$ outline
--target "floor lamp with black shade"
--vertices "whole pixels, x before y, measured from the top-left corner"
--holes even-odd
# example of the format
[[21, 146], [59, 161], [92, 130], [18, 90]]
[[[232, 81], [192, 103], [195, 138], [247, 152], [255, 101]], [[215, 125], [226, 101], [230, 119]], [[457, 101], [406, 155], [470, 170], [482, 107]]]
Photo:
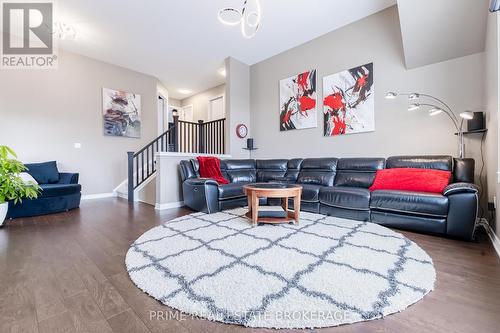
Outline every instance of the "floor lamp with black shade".
[[469, 120], [474, 117], [474, 113], [470, 111], [466, 111], [459, 114], [458, 118], [449, 105], [440, 99], [428, 94], [414, 93], [404, 93], [388, 92], [385, 96], [386, 99], [395, 99], [399, 96], [403, 96], [407, 97], [410, 103], [408, 109], [410, 111], [418, 110], [423, 108], [427, 108], [429, 116], [435, 116], [443, 113], [447, 115], [452, 122], [458, 134], [459, 143], [458, 152], [460, 158], [465, 158], [465, 149], [463, 129], [463, 124], [464, 120]]

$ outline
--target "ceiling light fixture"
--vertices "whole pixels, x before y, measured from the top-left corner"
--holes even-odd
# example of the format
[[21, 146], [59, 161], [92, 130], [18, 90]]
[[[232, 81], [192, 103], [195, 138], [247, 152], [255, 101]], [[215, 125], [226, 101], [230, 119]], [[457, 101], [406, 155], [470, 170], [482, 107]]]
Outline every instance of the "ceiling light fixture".
[[259, 28], [261, 20], [261, 8], [259, 0], [253, 0], [255, 3], [255, 11], [248, 11], [248, 1], [250, 0], [245, 0], [242, 7], [241, 11], [235, 8], [231, 7], [222, 8], [218, 13], [218, 20], [222, 23], [229, 26], [235, 26], [240, 24], [241, 28], [241, 32], [244, 37], [248, 39], [253, 38], [256, 34]]
[[192, 93], [192, 91], [188, 89], [185, 89], [181, 88], [183, 89], [178, 89], [178, 92], [185, 95]]
[[228, 8], [221, 9], [218, 13], [218, 20], [222, 23], [229, 26], [234, 26], [240, 24], [242, 15], [240, 11], [236, 9], [231, 7], [226, 7]]
[[58, 39], [63, 40], [76, 40], [77, 36], [77, 34], [76, 30], [72, 25], [62, 22], [55, 22], [53, 25], [53, 33]]

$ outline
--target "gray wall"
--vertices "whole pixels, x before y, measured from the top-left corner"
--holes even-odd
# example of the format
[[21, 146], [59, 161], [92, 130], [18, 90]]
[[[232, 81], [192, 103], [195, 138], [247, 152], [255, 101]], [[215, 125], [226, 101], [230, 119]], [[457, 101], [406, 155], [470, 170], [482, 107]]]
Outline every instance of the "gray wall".
[[[415, 91], [432, 94], [445, 100], [458, 112], [465, 110], [479, 110], [483, 107], [484, 69], [484, 54], [479, 54], [410, 70], [405, 69], [398, 14], [395, 6], [320, 37], [255, 65], [251, 66], [251, 130], [258, 149], [253, 156], [260, 158], [278, 158], [335, 156], [339, 157], [356, 156], [387, 156], [401, 154], [457, 154], [457, 143], [452, 123], [445, 116], [429, 117], [424, 111], [408, 112], [406, 99], [386, 100], [383, 95], [388, 91]], [[375, 88], [375, 132], [334, 137], [323, 137], [322, 108], [322, 78], [327, 75], [370, 62], [374, 62]], [[279, 80], [309, 69], [317, 69], [318, 95], [318, 127], [313, 129], [279, 132]], [[478, 157], [479, 143], [476, 138], [466, 143], [473, 157]]]
[[[493, 197], [500, 195], [497, 172], [498, 168], [498, 108], [500, 104], [499, 87], [499, 68], [498, 64], [499, 48], [499, 14], [498, 12], [489, 14], [488, 21], [486, 42], [485, 81], [486, 79], [485, 90], [485, 96], [487, 116], [487, 123], [488, 131], [486, 139], [487, 173], [488, 196], [490, 202], [493, 202]], [[493, 221], [493, 226], [496, 230], [497, 235], [500, 235], [499, 221]], [[497, 213], [497, 219], [499, 218]]]
[[226, 143], [226, 151], [234, 158], [249, 158], [249, 152], [243, 149], [246, 145], [246, 139], [239, 138], [236, 134], [236, 128], [238, 124], [244, 124], [248, 127], [249, 131], [248, 137], [251, 137], [250, 114], [250, 70], [249, 66], [232, 58], [227, 58], [225, 62], [227, 75], [226, 80], [226, 119], [226, 138], [229, 138]]
[[169, 98], [168, 103], [170, 106], [177, 107], [181, 107], [182, 105], [182, 104], [181, 100], [176, 99], [172, 98]]
[[[79, 172], [84, 194], [109, 193], [126, 178], [127, 159], [126, 151], [139, 149], [154, 138], [157, 132], [157, 79], [140, 73], [67, 52], [60, 52], [59, 69], [55, 70], [3, 71], [0, 75], [0, 144], [8, 145], [16, 151], [23, 162], [33, 162], [56, 160], [60, 170], [66, 171]], [[102, 87], [134, 92], [142, 96], [142, 139], [103, 136], [102, 115]], [[75, 149], [72, 145], [77, 142], [82, 144], [82, 149]]]
[[193, 105], [193, 119], [196, 123], [196, 121], [201, 120], [208, 121], [209, 105], [209, 101], [214, 98], [225, 94], [225, 83], [192, 96], [181, 101], [181, 105], [184, 106]]

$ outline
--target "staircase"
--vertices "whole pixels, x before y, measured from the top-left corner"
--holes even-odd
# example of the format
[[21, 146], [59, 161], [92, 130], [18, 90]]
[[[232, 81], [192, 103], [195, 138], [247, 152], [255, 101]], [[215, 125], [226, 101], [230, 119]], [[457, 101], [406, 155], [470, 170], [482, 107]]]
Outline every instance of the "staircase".
[[159, 152], [174, 152], [204, 154], [225, 154], [225, 118], [207, 122], [200, 120], [196, 122], [181, 121], [177, 115], [172, 118], [174, 118], [174, 124], [166, 131], [137, 152], [128, 152], [128, 202], [134, 202], [134, 191], [152, 177], [156, 171], [156, 154]]

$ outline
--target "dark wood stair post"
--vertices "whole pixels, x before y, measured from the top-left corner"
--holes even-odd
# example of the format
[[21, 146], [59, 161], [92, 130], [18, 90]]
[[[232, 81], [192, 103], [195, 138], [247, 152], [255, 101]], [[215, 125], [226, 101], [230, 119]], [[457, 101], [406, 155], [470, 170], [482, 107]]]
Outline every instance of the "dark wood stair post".
[[129, 203], [133, 203], [134, 201], [134, 169], [133, 165], [134, 157], [134, 152], [127, 152], [128, 158], [128, 199]]
[[204, 148], [205, 150], [204, 143], [205, 138], [204, 121], [202, 120], [198, 120], [199, 131], [198, 142], [198, 152], [201, 153], [205, 153]]
[[179, 115], [173, 115], [174, 125], [172, 128], [172, 143], [174, 151], [175, 152], [179, 152], [179, 137], [178, 139], [179, 133]]

